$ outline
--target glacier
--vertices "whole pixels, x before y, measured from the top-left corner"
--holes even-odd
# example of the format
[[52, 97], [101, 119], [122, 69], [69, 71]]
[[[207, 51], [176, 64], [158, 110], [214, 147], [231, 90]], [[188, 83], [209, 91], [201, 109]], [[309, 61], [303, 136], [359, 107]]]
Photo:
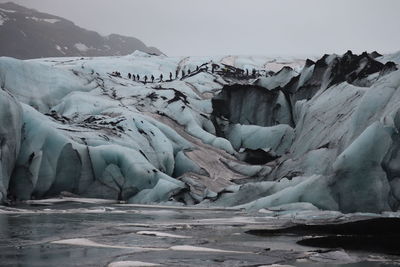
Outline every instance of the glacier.
[[[4, 203], [54, 197], [67, 193], [82, 197], [112, 199], [134, 204], [161, 203], [171, 205], [230, 206], [249, 210], [276, 209], [283, 207], [340, 211], [344, 213], [398, 211], [400, 203], [400, 113], [398, 105], [400, 101], [400, 52], [382, 56], [376, 53], [356, 55], [349, 51], [342, 55], [325, 55], [317, 60], [294, 60], [285, 63], [266, 57], [230, 56], [198, 57], [179, 57], [155, 56], [140, 52], [118, 57], [46, 58], [23, 61], [6, 57], [0, 57], [0, 201]], [[143, 82], [145, 77], [155, 76], [155, 82]], [[140, 76], [141, 80], [128, 78], [128, 73]], [[257, 70], [257, 75], [252, 74], [253, 69]], [[160, 81], [160, 73], [165, 79]]]

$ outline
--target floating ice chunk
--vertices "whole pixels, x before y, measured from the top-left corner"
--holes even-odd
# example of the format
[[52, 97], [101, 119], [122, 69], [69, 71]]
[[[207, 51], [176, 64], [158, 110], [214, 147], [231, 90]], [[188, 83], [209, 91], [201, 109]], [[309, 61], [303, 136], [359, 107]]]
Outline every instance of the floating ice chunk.
[[309, 259], [316, 262], [326, 263], [343, 264], [355, 263], [360, 261], [360, 259], [359, 258], [355, 256], [351, 256], [344, 251], [342, 250], [337, 250], [335, 251], [331, 251], [319, 253], [312, 254], [310, 255]]
[[113, 245], [103, 244], [84, 238], [75, 238], [71, 239], [64, 239], [50, 242], [53, 244], [70, 245], [80, 246], [93, 247], [107, 248], [118, 249], [128, 249], [138, 251], [161, 251], [166, 249], [160, 248], [149, 248], [145, 247], [127, 246]]
[[310, 210], [320, 210], [312, 204], [311, 203], [303, 202], [296, 202], [298, 203], [293, 203], [285, 204], [271, 207], [267, 208], [272, 211], [291, 211]]
[[178, 246], [173, 246], [169, 248], [170, 250], [179, 251], [187, 251], [200, 252], [219, 253], [232, 253], [247, 254], [252, 252], [238, 251], [224, 250], [220, 249], [216, 249], [201, 247], [186, 245], [182, 245]]
[[140, 231], [135, 234], [144, 235], [146, 235], [160, 237], [165, 237], [176, 238], [183, 239], [188, 238], [192, 238], [191, 236], [187, 236], [171, 234], [162, 232], [154, 231]]
[[30, 204], [36, 204], [34, 205], [41, 204], [46, 204], [50, 205], [59, 203], [72, 202], [82, 203], [95, 204], [114, 204], [119, 202], [115, 200], [106, 199], [86, 198], [63, 197], [60, 198], [52, 198], [37, 200], [29, 200], [25, 201], [25, 203]]
[[108, 267], [127, 267], [144, 266], [162, 266], [159, 264], [151, 263], [147, 262], [137, 261], [115, 261], [117, 262], [113, 262], [109, 264], [108, 263]]

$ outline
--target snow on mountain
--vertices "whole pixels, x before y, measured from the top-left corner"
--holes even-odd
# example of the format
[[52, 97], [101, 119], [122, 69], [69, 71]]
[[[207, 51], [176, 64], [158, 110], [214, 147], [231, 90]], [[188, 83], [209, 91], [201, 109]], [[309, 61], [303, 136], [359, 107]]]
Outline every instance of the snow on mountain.
[[63, 18], [40, 12], [20, 6], [11, 2], [0, 4], [0, 38], [2, 41], [0, 47], [0, 56], [8, 56], [23, 59], [27, 59], [45, 57], [70, 56], [107, 56], [126, 55], [138, 50], [149, 53], [158, 54], [162, 53], [156, 48], [146, 46], [143, 42], [135, 38], [114, 34], [104, 37], [93, 31], [89, 31], [76, 26], [74, 23]]
[[25, 19], [29, 19], [33, 20], [37, 22], [42, 22], [53, 23], [60, 22], [60, 20], [58, 19], [48, 19], [44, 18], [30, 17], [25, 17]]
[[0, 26], [2, 26], [5, 22], [9, 20], [8, 17], [1, 13], [0, 14]]
[[309, 207], [347, 212], [398, 210], [400, 195], [398, 153], [400, 124], [398, 106], [400, 95], [400, 72], [396, 63], [383, 61], [371, 54], [326, 55], [316, 61], [296, 61], [276, 72], [264, 67], [274, 60], [266, 57], [224, 56], [218, 57], [177, 57], [153, 56], [139, 51], [130, 55], [119, 57], [73, 58], [51, 58], [23, 61], [11, 58], [0, 58], [1, 112], [1, 149], [1, 198], [23, 200], [56, 196], [65, 190], [79, 196], [125, 200], [131, 203], [165, 202], [190, 204], [236, 206], [248, 209], [258, 209], [307, 202]]

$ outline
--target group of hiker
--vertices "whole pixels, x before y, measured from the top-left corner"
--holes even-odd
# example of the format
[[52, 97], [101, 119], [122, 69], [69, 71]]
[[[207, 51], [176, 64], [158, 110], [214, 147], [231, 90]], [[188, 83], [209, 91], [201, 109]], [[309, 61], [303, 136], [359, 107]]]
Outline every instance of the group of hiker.
[[[254, 68], [252, 71], [251, 76], [248, 69], [244, 70], [230, 66], [224, 65], [225, 67], [220, 70], [221, 67], [217, 64], [212, 63], [211, 68], [211, 73], [215, 73], [217, 71], [221, 74], [228, 74], [237, 78], [250, 77], [254, 77], [259, 76], [259, 74]], [[186, 72], [182, 68], [181, 72], [177, 69], [174, 76], [172, 72], [169, 72], [169, 80], [165, 81], [171, 81], [175, 80], [179, 78], [179, 74], [181, 73], [181, 79], [195, 74], [201, 72], [208, 72], [209, 66], [208, 68], [207, 63], [200, 66], [196, 66], [196, 69], [192, 72], [189, 68]], [[127, 78], [134, 81], [142, 82], [145, 84], [148, 82], [154, 83], [155, 81], [162, 82], [164, 81], [164, 77], [162, 73], [158, 76], [157, 80], [153, 74], [150, 76], [145, 75], [142, 77], [138, 74], [128, 73]], [[117, 77], [122, 77], [120, 72], [115, 71], [110, 75]]]
[[[128, 79], [132, 79], [134, 81], [140, 81], [140, 77], [141, 78], [139, 74], [134, 74], [128, 73]], [[143, 78], [144, 83], [147, 83], [148, 79], [150, 83], [150, 79], [153, 84], [155, 80], [155, 79], [154, 75], [152, 75], [148, 78], [147, 74], [146, 76], [145, 74]], [[159, 79], [158, 77], [159, 82], [163, 82], [163, 74], [160, 74]], [[170, 80], [172, 80], [172, 74], [170, 71]]]

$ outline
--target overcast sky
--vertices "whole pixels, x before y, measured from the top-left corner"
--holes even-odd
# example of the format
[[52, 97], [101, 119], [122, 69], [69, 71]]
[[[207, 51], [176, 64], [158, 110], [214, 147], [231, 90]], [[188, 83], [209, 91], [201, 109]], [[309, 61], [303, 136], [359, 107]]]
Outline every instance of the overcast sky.
[[[168, 55], [221, 55], [230, 54], [253, 55], [279, 55], [308, 56], [326, 53], [342, 53], [350, 49], [357, 52], [378, 50], [381, 54], [400, 50], [400, 0], [12, 0], [14, 2], [71, 20], [81, 27], [97, 31], [103, 35], [115, 33], [137, 37], [150, 46], [155, 46]], [[10, 0], [0, 0], [0, 2], [7, 2]]]

